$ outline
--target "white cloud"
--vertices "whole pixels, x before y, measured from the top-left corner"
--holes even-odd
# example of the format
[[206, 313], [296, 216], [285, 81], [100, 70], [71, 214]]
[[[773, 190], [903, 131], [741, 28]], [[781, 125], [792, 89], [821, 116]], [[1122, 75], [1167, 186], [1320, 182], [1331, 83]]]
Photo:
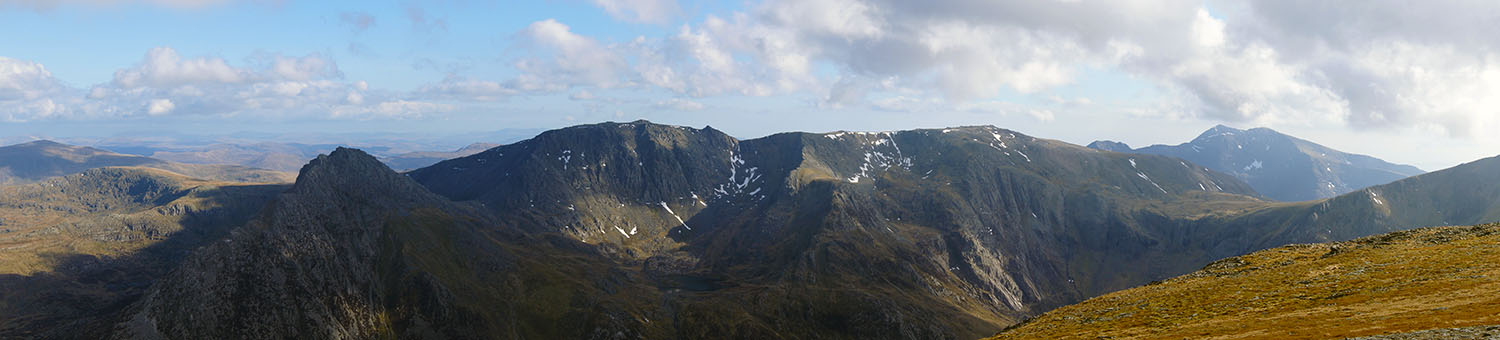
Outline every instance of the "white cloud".
[[[676, 34], [657, 38], [641, 37], [627, 43], [607, 44], [576, 34], [554, 19], [535, 23], [520, 34], [542, 50], [557, 54], [556, 61], [523, 58], [516, 66], [525, 73], [514, 81], [548, 83], [558, 90], [580, 86], [609, 87], [650, 86], [694, 97], [735, 94], [759, 96], [825, 92], [824, 103], [837, 108], [861, 102], [871, 80], [899, 82], [894, 87], [932, 90], [954, 102], [986, 98], [1008, 89], [1024, 93], [1039, 92], [1070, 83], [1081, 66], [1111, 63], [1142, 49], [1182, 45], [1159, 44], [1149, 33], [1165, 32], [1185, 37], [1180, 25], [1192, 21], [1195, 6], [1186, 1], [1166, 1], [1159, 4], [996, 2], [935, 1], [931, 2], [840, 0], [773, 1], [753, 4], [749, 10], [724, 17], [712, 14], [696, 25], [683, 25]], [[582, 56], [593, 58], [581, 64]]]
[[[1454, 135], [1477, 135], [1499, 127], [1500, 100], [1487, 99], [1500, 90], [1500, 41], [1489, 36], [1500, 24], [1486, 13], [1500, 12], [1500, 3], [1446, 2], [1414, 7], [1402, 3], [1265, 1], [1247, 3], [1186, 0], [1120, 1], [1038, 1], [768, 0], [750, 4], [747, 10], [726, 15], [708, 15], [703, 21], [684, 25], [674, 34], [610, 44], [576, 34], [554, 19], [534, 24], [522, 34], [558, 55], [555, 63], [530, 58], [518, 64], [525, 74], [509, 82], [532, 85], [535, 91], [562, 91], [576, 87], [653, 87], [692, 97], [733, 94], [763, 96], [813, 93], [816, 104], [836, 109], [862, 105], [881, 110], [956, 109], [1006, 93], [1040, 94], [1075, 83], [1086, 69], [1117, 70], [1137, 77], [1174, 102], [1156, 104], [1170, 109], [1145, 114], [1182, 118], [1193, 117], [1260, 125], [1341, 124], [1357, 127], [1400, 128], [1419, 124]], [[601, 1], [600, 6], [620, 16], [624, 8], [652, 8], [640, 3]], [[1056, 116], [1043, 108], [1031, 115], [1043, 120]]]
[[60, 86], [52, 75], [42, 64], [4, 57], [0, 57], [0, 100], [35, 99]]
[[586, 90], [581, 90], [570, 95], [569, 98], [573, 100], [586, 100], [595, 99], [596, 97], [594, 94]]
[[514, 66], [525, 74], [517, 82], [521, 86], [532, 89], [555, 88], [584, 85], [603, 87], [610, 87], [622, 84], [621, 72], [626, 68], [627, 64], [623, 58], [594, 39], [582, 36], [572, 32], [570, 27], [555, 20], [549, 19], [532, 23], [518, 35], [523, 41], [550, 54], [546, 56], [521, 60]]
[[166, 114], [175, 109], [175, 105], [170, 99], [152, 99], [148, 105], [148, 114], [154, 116]]
[[184, 60], [173, 48], [159, 47], [149, 51], [141, 64], [133, 68], [116, 71], [114, 78], [115, 85], [124, 88], [155, 87], [172, 87], [199, 84], [238, 83], [245, 80], [246, 75], [239, 70], [229, 66], [225, 60], [218, 58], [192, 58]]
[[67, 111], [74, 101], [77, 91], [71, 91], [57, 80], [44, 66], [38, 63], [4, 57], [0, 57], [0, 121], [8, 121], [12, 122], [44, 119], [57, 116]]
[[353, 118], [360, 119], [383, 118], [400, 118], [409, 119], [422, 118], [433, 114], [451, 111], [455, 109], [455, 105], [449, 104], [401, 100], [394, 100], [366, 106], [340, 106], [332, 109], [333, 118]]
[[161, 47], [150, 50], [139, 64], [116, 72], [113, 80], [90, 87], [87, 91], [66, 86], [55, 79], [41, 64], [0, 57], [0, 120], [25, 121], [49, 119], [92, 119], [143, 116], [202, 115], [325, 119], [347, 117], [364, 114], [374, 117], [405, 118], [435, 113], [453, 107], [405, 99], [379, 91], [371, 91], [365, 81], [344, 82], [335, 62], [317, 55], [294, 57], [272, 55], [263, 57], [263, 68], [237, 67], [218, 57], [183, 57], [173, 48]]
[[422, 97], [449, 100], [497, 101], [523, 92], [515, 88], [524, 86], [503, 84], [498, 82], [467, 79], [456, 77], [449, 77], [441, 82], [424, 86], [416, 91], [417, 95]]
[[275, 56], [270, 71], [270, 75], [273, 79], [299, 81], [330, 78], [338, 78], [343, 77], [336, 65], [331, 61], [317, 55], [309, 55], [302, 57], [293, 57]]
[[704, 104], [686, 99], [676, 98], [673, 98], [657, 102], [654, 106], [655, 108], [682, 111], [697, 111], [707, 108]]
[[633, 22], [660, 24], [664, 24], [669, 20], [679, 15], [681, 10], [676, 0], [594, 0], [594, 3], [603, 9], [612, 16], [618, 19]]

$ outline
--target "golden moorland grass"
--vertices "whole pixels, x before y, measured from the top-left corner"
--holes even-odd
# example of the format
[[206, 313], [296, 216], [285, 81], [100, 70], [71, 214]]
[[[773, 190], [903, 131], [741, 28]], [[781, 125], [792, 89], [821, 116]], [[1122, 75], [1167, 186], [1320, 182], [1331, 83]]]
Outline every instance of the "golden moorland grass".
[[1378, 235], [1347, 242], [1285, 246], [1218, 261], [1197, 272], [1145, 286], [1112, 293], [1049, 312], [997, 335], [994, 339], [1324, 339], [1406, 332], [1428, 329], [1500, 324], [1500, 223], [1468, 227], [1435, 227]]
[[[158, 169], [138, 167], [108, 167], [56, 178], [39, 183], [15, 186], [0, 186], [0, 274], [30, 275], [54, 270], [61, 258], [81, 255], [107, 259], [127, 256], [163, 240], [188, 226], [193, 216], [216, 213], [220, 210], [234, 210], [239, 214], [252, 211], [286, 186], [201, 180]], [[235, 204], [248, 205], [231, 209], [225, 206]], [[212, 223], [218, 220], [206, 220], [198, 224]]]

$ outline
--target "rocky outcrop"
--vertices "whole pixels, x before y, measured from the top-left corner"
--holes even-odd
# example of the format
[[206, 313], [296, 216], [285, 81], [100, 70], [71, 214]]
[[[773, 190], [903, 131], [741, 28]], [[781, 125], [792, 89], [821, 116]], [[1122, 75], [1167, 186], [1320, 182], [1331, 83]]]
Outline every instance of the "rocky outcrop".
[[151, 290], [115, 330], [117, 339], [277, 338], [320, 339], [407, 338], [588, 338], [634, 337], [653, 328], [642, 323], [640, 304], [652, 297], [632, 274], [609, 268], [604, 257], [576, 242], [545, 237], [536, 239], [504, 227], [485, 212], [438, 197], [359, 150], [341, 148], [314, 160], [301, 170], [298, 181], [258, 218], [226, 239], [199, 250]]
[[411, 208], [443, 206], [443, 199], [428, 194], [414, 183], [390, 171], [372, 157], [353, 149], [339, 149], [304, 166], [296, 183], [274, 203], [262, 216], [226, 239], [202, 249], [156, 285], [140, 304], [139, 311], [124, 324], [122, 337], [183, 339], [208, 338], [375, 338], [386, 328], [382, 299], [372, 260], [376, 258], [384, 226], [394, 217], [410, 213]]

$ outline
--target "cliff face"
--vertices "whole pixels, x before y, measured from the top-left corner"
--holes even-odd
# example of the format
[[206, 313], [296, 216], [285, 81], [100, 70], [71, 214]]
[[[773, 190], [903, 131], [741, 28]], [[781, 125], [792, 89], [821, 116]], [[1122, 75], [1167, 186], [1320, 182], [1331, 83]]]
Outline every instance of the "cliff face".
[[371, 338], [383, 326], [378, 322], [381, 312], [375, 274], [368, 261], [375, 258], [383, 226], [405, 209], [442, 204], [441, 200], [421, 195], [423, 190], [388, 170], [360, 151], [342, 149], [312, 161], [299, 172], [299, 180], [256, 220], [222, 242], [207, 246], [156, 285], [144, 300], [140, 311], [129, 321], [127, 332], [141, 338], [219, 338], [231, 335], [246, 338], [290, 338], [299, 335], [350, 338]]

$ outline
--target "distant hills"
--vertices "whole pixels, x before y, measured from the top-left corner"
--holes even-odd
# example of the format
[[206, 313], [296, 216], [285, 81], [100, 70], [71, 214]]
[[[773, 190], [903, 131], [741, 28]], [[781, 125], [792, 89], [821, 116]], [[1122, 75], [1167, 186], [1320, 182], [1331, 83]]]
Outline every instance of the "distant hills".
[[[133, 146], [120, 144], [112, 147], [150, 157], [175, 162], [195, 164], [229, 164], [282, 171], [295, 172], [310, 159], [339, 147], [335, 144], [314, 144], [263, 142], [236, 144], [217, 143], [199, 146]], [[402, 171], [425, 167], [443, 160], [470, 155], [499, 145], [491, 143], [473, 143], [462, 148], [451, 151], [400, 151], [387, 148], [379, 148], [370, 152], [394, 169]]]
[[287, 143], [260, 142], [245, 144], [229, 144], [219, 143], [202, 146], [161, 148], [134, 148], [127, 146], [115, 146], [127, 150], [132, 150], [149, 157], [176, 162], [196, 164], [228, 164], [290, 172], [295, 172], [310, 159], [334, 149], [338, 145]]
[[1190, 142], [1173, 146], [1157, 145], [1134, 149], [1123, 143], [1097, 140], [1088, 147], [1107, 151], [1162, 155], [1181, 158], [1217, 171], [1231, 174], [1250, 184], [1260, 194], [1279, 201], [1304, 201], [1330, 197], [1420, 174], [1422, 170], [1412, 166], [1389, 163], [1373, 157], [1342, 152], [1266, 128], [1244, 130], [1218, 125], [1206, 131]]
[[90, 147], [68, 145], [45, 140], [40, 140], [19, 144], [0, 147], [0, 185], [33, 183], [47, 178], [83, 172], [85, 170], [102, 167], [121, 166], [155, 168], [202, 179], [224, 181], [273, 183], [278, 182], [290, 182], [293, 178], [290, 173], [230, 165], [187, 164], [134, 155], [122, 154]]
[[396, 154], [380, 158], [383, 163], [395, 170], [399, 171], [403, 171], [426, 167], [445, 160], [472, 155], [498, 146], [501, 144], [487, 143], [473, 143], [457, 150], [445, 152], [435, 151], [419, 151]]
[[329, 152], [340, 146], [357, 147], [385, 162], [394, 169], [402, 171], [428, 166], [438, 161], [470, 154], [496, 145], [491, 143], [511, 143], [533, 136], [542, 130], [531, 129], [503, 128], [479, 132], [440, 134], [430, 134], [403, 132], [245, 133], [199, 135], [164, 132], [130, 132], [110, 137], [90, 138], [78, 137], [54, 140], [76, 145], [85, 145], [121, 153], [144, 156], [174, 162], [194, 164], [227, 164], [282, 171], [295, 172], [310, 159]]

